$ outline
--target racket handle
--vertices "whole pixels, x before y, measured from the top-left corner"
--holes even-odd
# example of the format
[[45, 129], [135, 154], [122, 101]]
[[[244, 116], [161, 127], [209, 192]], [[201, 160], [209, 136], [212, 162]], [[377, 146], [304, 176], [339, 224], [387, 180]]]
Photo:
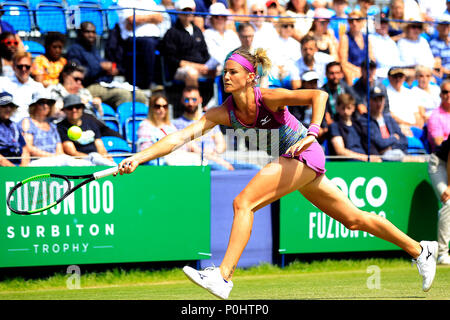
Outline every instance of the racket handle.
[[110, 175], [114, 174], [118, 172], [118, 166], [117, 166], [110, 168], [100, 171], [94, 173], [93, 175], [96, 180]]

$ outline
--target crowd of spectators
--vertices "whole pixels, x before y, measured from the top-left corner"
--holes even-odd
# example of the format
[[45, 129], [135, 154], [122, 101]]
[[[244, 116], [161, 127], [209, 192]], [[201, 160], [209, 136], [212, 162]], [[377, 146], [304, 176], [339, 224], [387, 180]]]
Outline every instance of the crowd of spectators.
[[[373, 0], [272, 0], [181, 0], [156, 2], [152, 0], [119, 0], [116, 8], [119, 21], [106, 40], [101, 41], [95, 26], [90, 20], [80, 23], [75, 39], [58, 32], [48, 32], [43, 37], [45, 53], [34, 57], [23, 47], [22, 40], [11, 26], [3, 21], [0, 26], [0, 165], [107, 165], [115, 164], [101, 140], [102, 136], [124, 137], [121, 133], [110, 128], [103, 120], [105, 105], [117, 111], [119, 106], [134, 99], [148, 106], [148, 117], [141, 121], [137, 134], [137, 150], [143, 149], [173, 131], [188, 125], [203, 113], [207, 104], [198, 90], [200, 81], [212, 81], [220, 77], [226, 55], [232, 50], [241, 46], [251, 51], [261, 47], [266, 49], [273, 65], [269, 75], [261, 80], [261, 86], [294, 89], [321, 89], [330, 94], [318, 139], [328, 155], [349, 158], [359, 161], [411, 161], [408, 155], [427, 154], [435, 151], [450, 134], [450, 40], [450, 1], [391, 0], [388, 6], [382, 7]], [[199, 142], [190, 144], [175, 157], [160, 159], [153, 164], [179, 165], [205, 163], [205, 159], [218, 170], [246, 169], [246, 164], [231, 162], [221, 156], [225, 147], [223, 133], [218, 129]], [[172, 101], [164, 92], [164, 79], [184, 83], [181, 101]], [[311, 116], [311, 106], [289, 106], [289, 110], [307, 126]], [[83, 128], [82, 138], [74, 142], [67, 137], [67, 130], [72, 124]], [[175, 104], [183, 107], [181, 118], [172, 119], [169, 106]], [[133, 81], [138, 89], [133, 92]]]

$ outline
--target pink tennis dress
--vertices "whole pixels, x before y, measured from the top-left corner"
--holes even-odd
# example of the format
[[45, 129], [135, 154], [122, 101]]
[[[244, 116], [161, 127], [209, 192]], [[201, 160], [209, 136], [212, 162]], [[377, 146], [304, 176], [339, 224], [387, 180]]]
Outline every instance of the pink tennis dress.
[[[257, 115], [254, 123], [249, 126], [241, 122], [237, 117], [235, 113], [235, 104], [231, 94], [225, 101], [228, 111], [232, 128], [235, 130], [242, 130], [245, 134], [249, 129], [254, 129], [260, 148], [261, 146], [261, 141], [266, 141], [265, 146], [268, 153], [272, 155], [277, 152], [279, 156], [293, 158], [285, 152], [289, 149], [288, 148], [300, 140], [306, 137], [307, 133], [307, 129], [285, 108], [281, 111], [273, 112], [264, 104], [260, 88], [254, 87], [255, 100], [257, 109]], [[326, 172], [325, 165], [325, 156], [322, 148], [318, 142], [316, 141], [307, 149], [294, 158], [304, 163], [319, 175]]]

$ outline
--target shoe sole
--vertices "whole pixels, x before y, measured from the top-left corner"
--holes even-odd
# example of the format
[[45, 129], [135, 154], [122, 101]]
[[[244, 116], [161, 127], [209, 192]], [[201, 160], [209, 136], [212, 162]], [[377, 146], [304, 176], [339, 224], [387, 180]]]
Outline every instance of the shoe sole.
[[229, 298], [225, 298], [218, 295], [209, 290], [208, 288], [204, 287], [198, 283], [189, 275], [183, 270], [184, 273], [190, 281], [199, 287], [205, 290], [213, 295], [218, 298], [222, 300], [226, 300]]

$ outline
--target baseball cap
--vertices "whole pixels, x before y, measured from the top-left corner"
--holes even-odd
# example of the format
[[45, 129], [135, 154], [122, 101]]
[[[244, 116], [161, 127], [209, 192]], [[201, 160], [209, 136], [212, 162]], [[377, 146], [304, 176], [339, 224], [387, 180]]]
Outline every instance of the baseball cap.
[[386, 95], [385, 90], [381, 87], [377, 86], [375, 86], [371, 88], [369, 92], [371, 98], [382, 97], [380, 96], [385, 97]]
[[195, 10], [196, 6], [194, 0], [179, 0], [175, 2], [175, 10], [176, 8], [179, 12], [180, 11], [184, 9], [189, 8], [193, 10]]
[[390, 68], [388, 72], [388, 76], [392, 76], [398, 74], [405, 74], [402, 68], [398, 67], [393, 67], [391, 68]]
[[303, 81], [309, 81], [318, 80], [319, 78], [317, 72], [313, 71], [307, 71], [302, 74], [301, 79]]
[[85, 105], [82, 102], [80, 97], [77, 95], [67, 95], [63, 100], [63, 108], [61, 109], [65, 109], [74, 106], [82, 106], [84, 109]]
[[18, 104], [17, 106], [13, 101], [13, 97], [10, 93], [6, 92], [1, 92], [0, 95], [0, 106], [4, 106], [11, 105], [15, 107], [16, 108], [18, 108]]

